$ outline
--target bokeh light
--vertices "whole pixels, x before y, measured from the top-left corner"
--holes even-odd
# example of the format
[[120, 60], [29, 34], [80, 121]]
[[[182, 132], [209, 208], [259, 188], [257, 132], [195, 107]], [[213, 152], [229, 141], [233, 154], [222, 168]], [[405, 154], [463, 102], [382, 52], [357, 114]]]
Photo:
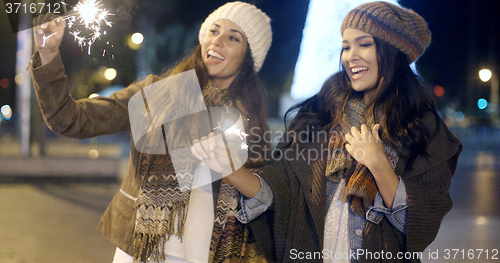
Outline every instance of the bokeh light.
[[133, 43], [138, 45], [142, 43], [144, 39], [143, 35], [140, 33], [134, 33], [131, 37], [131, 39]]
[[7, 120], [10, 120], [12, 116], [12, 110], [10, 106], [8, 105], [3, 105], [0, 109], [1, 113], [3, 118]]
[[484, 82], [487, 82], [492, 76], [492, 72], [490, 70], [486, 69], [483, 69], [479, 71], [479, 75], [480, 79]]
[[99, 155], [98, 151], [94, 149], [93, 149], [89, 151], [89, 158], [92, 159], [97, 159]]
[[17, 85], [21, 85], [23, 81], [23, 76], [20, 74], [19, 74], [15, 76], [15, 82]]
[[464, 115], [461, 111], [457, 111], [455, 114], [455, 118], [456, 122], [460, 122], [464, 120], [465, 116]]
[[114, 79], [117, 75], [117, 71], [113, 68], [109, 68], [104, 71], [104, 76], [106, 79], [110, 81]]
[[487, 100], [486, 100], [482, 98], [478, 100], [477, 104], [479, 109], [483, 110], [484, 109], [488, 106], [488, 104]]
[[9, 85], [9, 79], [5, 78], [4, 78], [0, 80], [0, 86], [3, 88], [7, 89]]
[[439, 97], [443, 96], [445, 92], [443, 87], [442, 87], [438, 85], [437, 84], [434, 88], [434, 94], [438, 97]]

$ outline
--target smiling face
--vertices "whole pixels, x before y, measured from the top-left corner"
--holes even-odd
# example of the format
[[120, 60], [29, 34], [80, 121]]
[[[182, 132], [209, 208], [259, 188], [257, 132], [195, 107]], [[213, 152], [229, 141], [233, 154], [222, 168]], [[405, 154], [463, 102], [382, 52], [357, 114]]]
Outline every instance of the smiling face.
[[379, 67], [377, 58], [376, 45], [374, 40], [371, 35], [359, 30], [349, 28], [343, 31], [343, 36], [341, 61], [351, 81], [353, 90], [360, 92], [364, 92], [366, 97], [366, 92], [374, 93], [378, 80]]
[[209, 31], [203, 39], [201, 43], [201, 53], [203, 61], [208, 71], [210, 77], [220, 89], [228, 88], [239, 72], [243, 63], [247, 49], [247, 39], [242, 29], [232, 21], [226, 20], [218, 20], [211, 26]]

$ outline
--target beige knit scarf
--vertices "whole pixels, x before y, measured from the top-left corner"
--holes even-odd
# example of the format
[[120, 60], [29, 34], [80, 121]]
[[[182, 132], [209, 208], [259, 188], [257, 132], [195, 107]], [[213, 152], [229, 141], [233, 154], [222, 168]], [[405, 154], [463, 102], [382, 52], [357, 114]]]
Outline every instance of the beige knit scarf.
[[[154, 260], [158, 262], [165, 259], [164, 245], [171, 235], [176, 235], [182, 239], [190, 195], [190, 189], [194, 176], [194, 171], [200, 162], [189, 153], [184, 156], [175, 155], [186, 167], [183, 174], [176, 173], [173, 166], [172, 157], [167, 151], [167, 155], [159, 155], [141, 154], [137, 161], [140, 161], [138, 172], [141, 182], [136, 211], [136, 219], [133, 237], [135, 250], [134, 257], [135, 262]], [[232, 106], [228, 90], [219, 90], [209, 83], [202, 91], [203, 96], [207, 107], [215, 107]], [[198, 132], [193, 130], [193, 138], [197, 137]]]
[[[345, 114], [339, 123], [331, 127], [330, 134], [331, 134], [328, 147], [329, 149], [329, 155], [326, 167], [326, 179], [334, 183], [338, 183], [341, 179], [346, 178], [345, 186], [342, 193], [341, 200], [347, 202], [352, 200], [351, 209], [354, 213], [360, 216], [364, 216], [367, 210], [372, 204], [378, 190], [372, 174], [367, 167], [359, 163], [351, 157], [345, 147], [345, 135], [350, 132], [352, 126], [359, 128], [365, 123], [371, 129], [374, 125], [374, 118], [360, 102], [356, 100], [350, 100], [347, 105]], [[394, 169], [399, 158], [396, 151], [386, 143], [383, 143], [385, 152], [391, 166]]]

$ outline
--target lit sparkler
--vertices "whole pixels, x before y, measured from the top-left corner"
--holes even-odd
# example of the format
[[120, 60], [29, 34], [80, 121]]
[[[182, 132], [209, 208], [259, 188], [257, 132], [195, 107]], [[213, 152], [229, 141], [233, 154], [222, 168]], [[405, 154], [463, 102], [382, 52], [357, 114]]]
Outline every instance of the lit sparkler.
[[[101, 27], [104, 26], [112, 27], [112, 23], [107, 20], [107, 17], [112, 14], [101, 6], [104, 6], [100, 0], [80, 0], [73, 8], [73, 9], [62, 18], [68, 21], [67, 25], [70, 30], [70, 34], [74, 36], [76, 42], [81, 48], [88, 45], [89, 55], [91, 45], [102, 36]], [[77, 29], [73, 30], [71, 29], [75, 24], [84, 26], [86, 30], [90, 30], [92, 32], [87, 35], [81, 34], [81, 31]], [[63, 2], [62, 3], [64, 7], [67, 4]]]
[[248, 133], [247, 135], [246, 133], [241, 131], [241, 129], [233, 127], [231, 127], [224, 131], [224, 132], [228, 134], [229, 135], [233, 134], [239, 137], [242, 141], [240, 148], [243, 149], [248, 149], [248, 146], [245, 141], [245, 138], [248, 137]]

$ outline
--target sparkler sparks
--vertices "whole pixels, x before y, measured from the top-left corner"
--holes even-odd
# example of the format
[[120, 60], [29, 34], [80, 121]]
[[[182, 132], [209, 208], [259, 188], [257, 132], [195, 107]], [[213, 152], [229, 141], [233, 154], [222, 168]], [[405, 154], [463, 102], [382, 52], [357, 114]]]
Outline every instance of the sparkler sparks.
[[47, 35], [43, 35], [42, 39], [43, 39], [42, 47], [44, 47], [48, 38], [49, 38], [56, 34], [58, 32], [56, 32], [52, 33], [53, 34], [46, 36]]
[[[73, 8], [70, 15], [66, 15], [64, 19], [68, 20], [67, 25], [70, 30], [70, 34], [74, 36], [76, 43], [81, 47], [88, 46], [89, 55], [91, 46], [95, 41], [101, 37], [101, 27], [104, 26], [112, 27], [112, 23], [107, 20], [107, 17], [112, 14], [101, 6], [104, 6], [100, 0], [80, 0]], [[83, 25], [87, 31], [91, 31], [88, 35], [84, 34], [80, 35], [81, 31], [77, 29], [71, 30], [74, 25]], [[63, 6], [67, 3], [62, 2]]]
[[237, 136], [243, 141], [241, 144], [241, 149], [248, 149], [248, 145], [245, 142], [245, 138], [249, 135], [241, 131], [241, 129], [232, 127], [224, 131], [229, 135], [230, 134], [238, 135]]

